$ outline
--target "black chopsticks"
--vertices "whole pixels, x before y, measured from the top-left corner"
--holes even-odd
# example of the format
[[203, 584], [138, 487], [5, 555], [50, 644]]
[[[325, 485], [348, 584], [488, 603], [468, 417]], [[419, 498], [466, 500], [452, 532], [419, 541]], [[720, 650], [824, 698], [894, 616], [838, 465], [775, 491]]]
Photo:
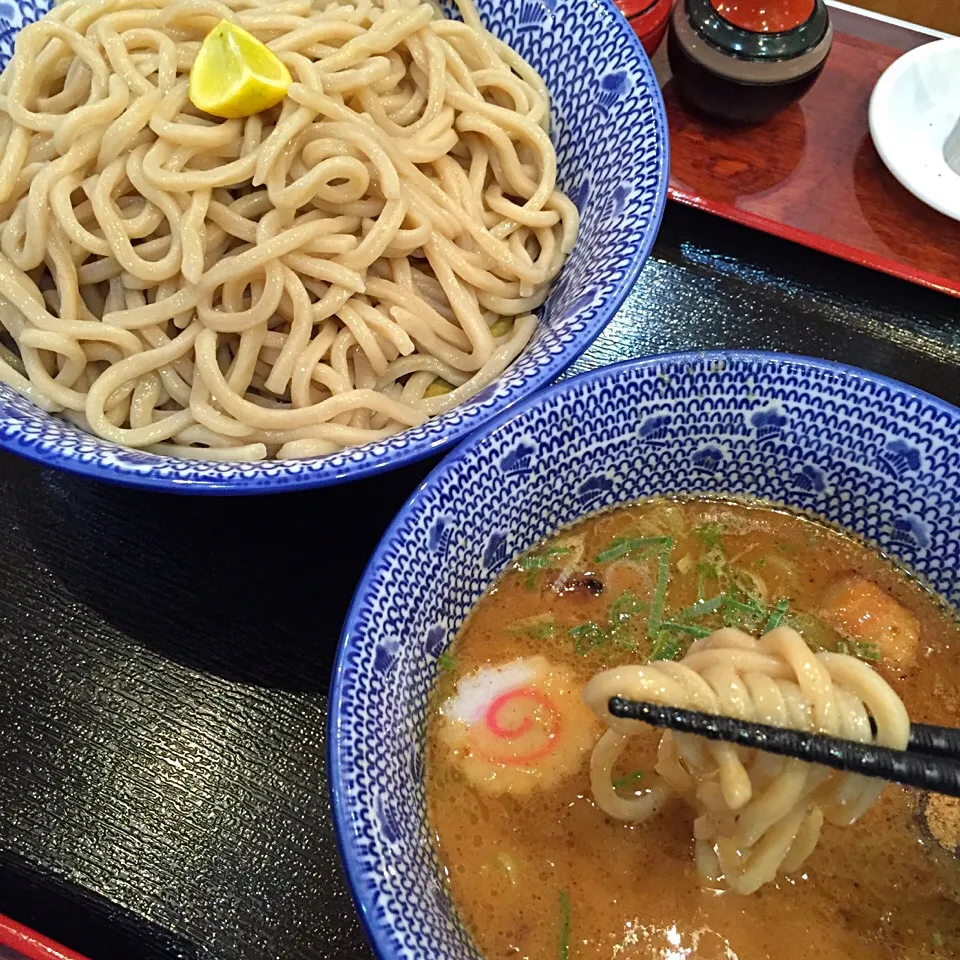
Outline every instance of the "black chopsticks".
[[898, 750], [800, 731], [618, 697], [612, 697], [608, 704], [611, 715], [620, 718], [638, 720], [654, 726], [705, 737], [826, 766], [841, 771], [855, 773], [960, 798], [960, 730], [917, 724], [912, 725], [907, 750]]

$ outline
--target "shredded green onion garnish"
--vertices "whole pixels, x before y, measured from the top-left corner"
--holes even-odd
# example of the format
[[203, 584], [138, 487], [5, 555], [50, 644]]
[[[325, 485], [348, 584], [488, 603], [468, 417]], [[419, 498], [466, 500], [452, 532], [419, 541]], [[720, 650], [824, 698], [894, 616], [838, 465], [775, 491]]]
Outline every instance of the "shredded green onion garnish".
[[882, 660], [882, 655], [878, 644], [874, 642], [863, 642], [840, 640], [837, 645], [837, 652], [843, 654], [854, 656], [862, 660], [876, 662]]
[[676, 631], [698, 639], [709, 636], [714, 631], [692, 624], [686, 624], [673, 621], [664, 621], [660, 624], [662, 629]]
[[713, 580], [722, 591], [724, 586], [725, 574], [721, 568], [721, 564], [712, 561], [702, 560], [697, 565], [697, 595], [699, 599], [703, 599], [706, 584], [709, 580]]
[[635, 652], [638, 650], [637, 642], [633, 639], [628, 627], [625, 623], [620, 623], [610, 627], [610, 637], [615, 644], [625, 649]]
[[609, 610], [609, 619], [614, 623], [645, 613], [648, 609], [647, 604], [639, 600], [631, 589], [626, 589], [611, 604]]
[[612, 786], [617, 789], [631, 785], [643, 779], [645, 772], [641, 770], [637, 770], [630, 773], [612, 780]]
[[589, 621], [571, 628], [568, 632], [574, 641], [574, 652], [584, 657], [593, 649], [611, 642], [619, 646], [632, 651], [636, 651], [637, 645], [630, 635], [629, 628], [625, 622], [615, 623], [605, 628], [593, 621]]
[[653, 643], [649, 658], [649, 662], [658, 661], [673, 660], [677, 658], [681, 652], [681, 647], [678, 641], [667, 631], [662, 631]]
[[672, 537], [661, 538], [661, 546], [659, 556], [657, 581], [650, 609], [650, 615], [648, 625], [648, 635], [652, 637], [659, 631], [669, 580], [669, 555], [674, 542]]
[[519, 568], [524, 571], [544, 569], [553, 565], [556, 559], [572, 552], [572, 548], [568, 547], [554, 547], [522, 557], [518, 562]]
[[553, 547], [522, 557], [518, 562], [518, 567], [521, 571], [526, 572], [525, 584], [529, 590], [535, 585], [537, 573], [541, 570], [547, 569], [557, 566], [556, 560], [572, 552], [572, 547]]
[[440, 669], [446, 671], [453, 671], [456, 667], [456, 663], [455, 659], [448, 651], [444, 651], [439, 656], [437, 662]]
[[693, 534], [709, 549], [719, 548], [724, 550], [722, 542], [726, 529], [723, 524], [715, 522], [706, 522], [699, 525], [693, 529]]
[[603, 563], [624, 557], [633, 550], [639, 547], [643, 542], [639, 539], [620, 537], [613, 540], [609, 548], [597, 554], [594, 558], [594, 562]]
[[507, 628], [507, 632], [514, 635], [519, 635], [536, 640], [552, 637], [557, 633], [558, 627], [553, 616], [548, 613], [543, 613], [524, 618]]
[[568, 631], [574, 642], [574, 651], [580, 655], [585, 655], [593, 648], [611, 642], [628, 650], [636, 651], [637, 647], [629, 623], [631, 619], [646, 612], [647, 605], [639, 600], [632, 590], [626, 589], [609, 605], [608, 624], [604, 626], [592, 621], [575, 626]]
[[570, 946], [571, 914], [571, 910], [569, 894], [568, 890], [565, 888], [560, 891], [560, 907], [561, 923], [559, 947], [559, 956], [560, 960], [569, 960]]
[[742, 589], [738, 588], [742, 594], [746, 597], [745, 601], [736, 599], [731, 593], [727, 594], [724, 601], [724, 625], [728, 627], [738, 627], [750, 633], [755, 633], [767, 618], [767, 614], [763, 607], [755, 600], [747, 595]]
[[724, 598], [724, 605], [725, 609], [731, 612], [745, 614], [755, 616], [762, 614], [763, 611], [755, 604], [748, 602], [745, 603], [736, 599], [728, 594]]
[[642, 537], [638, 538], [625, 536], [621, 536], [614, 539], [611, 543], [610, 547], [595, 556], [594, 562], [604, 563], [630, 556], [646, 554], [650, 547], [662, 547], [665, 543], [672, 547], [673, 537]]
[[781, 623], [787, 611], [789, 604], [789, 599], [783, 598], [777, 602], [770, 614], [762, 630], [764, 634], [777, 628]]
[[724, 603], [725, 595], [720, 595], [709, 599], [701, 600], [694, 604], [680, 611], [675, 617], [680, 620], [689, 620], [712, 614], [718, 611]]
[[[671, 553], [676, 541], [674, 537], [621, 535], [613, 539], [608, 547], [595, 556], [594, 561], [601, 564], [623, 559], [647, 559], [653, 552], [657, 562], [656, 582], [648, 606], [630, 590], [625, 590], [609, 605], [608, 624], [592, 622], [578, 625], [569, 631], [577, 653], [584, 655], [594, 648], [611, 642], [631, 650], [636, 649], [636, 629], [628, 624], [633, 618], [645, 616], [650, 660], [676, 659], [691, 640], [710, 636], [718, 621], [695, 622], [719, 614], [724, 626], [740, 628], [754, 635], [769, 632], [784, 622], [794, 622], [789, 615], [789, 598], [781, 598], [772, 606], [763, 603], [751, 592], [753, 585], [748, 574], [729, 565], [723, 541], [726, 530], [723, 524], [709, 521], [694, 528], [693, 533], [705, 545], [703, 555], [696, 564], [697, 582], [697, 602], [671, 614], [665, 613], [670, 577]], [[864, 659], [880, 659], [876, 645], [850, 645], [850, 651]], [[704, 594], [705, 587], [712, 580], [720, 592], [707, 598]], [[684, 557], [687, 562], [684, 573], [693, 566], [690, 557]], [[758, 558], [753, 565], [761, 567], [766, 558]]]
[[610, 638], [607, 632], [592, 620], [574, 627], [568, 631], [574, 642], [574, 652], [584, 657], [593, 648], [607, 643]]

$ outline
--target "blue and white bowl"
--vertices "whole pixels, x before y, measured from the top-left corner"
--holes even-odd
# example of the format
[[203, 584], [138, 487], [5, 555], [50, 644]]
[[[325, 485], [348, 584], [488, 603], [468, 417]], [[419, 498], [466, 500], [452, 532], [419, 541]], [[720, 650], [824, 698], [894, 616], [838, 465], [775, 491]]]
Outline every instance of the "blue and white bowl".
[[[126, 449], [84, 433], [63, 420], [45, 413], [0, 384], [0, 447], [52, 466], [115, 482], [157, 489], [228, 494], [260, 493], [332, 484], [378, 473], [437, 453], [554, 379], [582, 353], [612, 317], [632, 287], [652, 247], [664, 209], [668, 174], [667, 128], [662, 98], [652, 67], [630, 26], [609, 0], [478, 0], [479, 13], [490, 30], [521, 53], [542, 75], [553, 96], [553, 138], [558, 154], [558, 186], [575, 200], [583, 220], [576, 247], [540, 313], [541, 323], [525, 353], [494, 383], [452, 411], [391, 438], [319, 458], [255, 463], [225, 463], [178, 459]], [[51, 0], [17, 0], [0, 4], [0, 68], [9, 60], [17, 30], [49, 10]]]
[[858, 533], [921, 573], [947, 600], [960, 605], [960, 409], [887, 379], [841, 365], [775, 354], [720, 352], [663, 356], [602, 369], [552, 387], [494, 421], [447, 457], [400, 512], [366, 569], [344, 626], [330, 706], [330, 774], [337, 832], [349, 879], [370, 938], [382, 960], [475, 960], [479, 956], [445, 892], [425, 824], [424, 743], [427, 699], [438, 671], [437, 661], [478, 599], [519, 554], [587, 513], [653, 495], [698, 493], [750, 495], [812, 512]]

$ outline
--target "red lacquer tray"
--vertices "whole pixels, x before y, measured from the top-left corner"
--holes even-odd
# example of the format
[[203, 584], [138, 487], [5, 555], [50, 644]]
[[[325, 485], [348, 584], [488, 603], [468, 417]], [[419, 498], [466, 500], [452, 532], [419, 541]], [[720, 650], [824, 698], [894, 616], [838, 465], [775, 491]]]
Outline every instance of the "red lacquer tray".
[[81, 955], [69, 950], [0, 914], [0, 960], [86, 960]]
[[905, 52], [943, 35], [837, 4], [830, 4], [835, 34], [833, 47], [821, 78], [801, 100], [775, 119], [754, 128], [731, 128], [690, 113], [677, 99], [663, 45], [654, 59], [666, 102], [671, 142], [671, 199], [825, 252], [960, 297], [960, 224], [924, 205], [899, 184], [882, 163], [872, 143], [868, 126], [868, 104], [874, 85], [888, 65]]

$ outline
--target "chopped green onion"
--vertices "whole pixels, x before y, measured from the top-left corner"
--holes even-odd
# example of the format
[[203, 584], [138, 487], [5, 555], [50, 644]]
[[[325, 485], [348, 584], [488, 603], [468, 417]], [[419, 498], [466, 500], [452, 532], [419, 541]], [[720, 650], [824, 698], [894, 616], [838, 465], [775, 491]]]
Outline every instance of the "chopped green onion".
[[612, 780], [612, 786], [616, 789], [628, 786], [639, 781], [644, 778], [645, 774], [643, 770], [637, 770], [630, 773]]
[[647, 548], [667, 544], [672, 545], [673, 537], [645, 537], [637, 538], [622, 536], [613, 540], [610, 547], [595, 556], [594, 562], [603, 563], [622, 558], [639, 552], [646, 553]]
[[840, 640], [837, 645], [837, 652], [843, 654], [853, 656], [865, 661], [878, 662], [883, 658], [878, 644], [874, 642], [863, 642]]
[[559, 949], [559, 960], [569, 960], [570, 948], [571, 914], [571, 910], [569, 894], [568, 890], [565, 888], [560, 891], [560, 913], [561, 917]]
[[645, 612], [648, 606], [639, 600], [632, 590], [626, 589], [610, 605], [608, 614], [609, 622], [605, 627], [593, 621], [577, 625], [568, 631], [574, 642], [574, 650], [578, 655], [585, 656], [592, 648], [612, 642], [627, 650], [636, 651], [638, 647], [629, 624], [632, 618]]
[[638, 599], [632, 590], [626, 588], [611, 604], [609, 610], [609, 619], [614, 623], [624, 620], [647, 612], [647, 605]]
[[508, 634], [519, 635], [536, 640], [552, 637], [557, 633], [558, 627], [553, 616], [548, 613], [543, 613], [521, 619], [505, 630]]
[[722, 539], [726, 531], [725, 525], [715, 522], [706, 522], [693, 528], [693, 533], [708, 549], [723, 548]]
[[456, 662], [453, 656], [448, 651], [444, 651], [439, 656], [437, 662], [441, 670], [448, 671], [453, 671], [456, 667]]
[[612, 541], [611, 546], [597, 554], [594, 558], [594, 562], [602, 563], [621, 558], [625, 556], [642, 545], [642, 540], [635, 538], [618, 537]]
[[607, 632], [608, 637], [619, 647], [632, 651], [636, 651], [639, 647], [634, 639], [627, 622], [622, 621], [612, 625]]
[[698, 599], [702, 599], [704, 595], [705, 587], [708, 580], [714, 580], [718, 587], [723, 589], [725, 577], [721, 568], [721, 564], [705, 560], [698, 563], [696, 568], [697, 572], [697, 595]]
[[670, 551], [674, 542], [672, 537], [661, 538], [662, 544], [659, 556], [657, 580], [655, 591], [651, 603], [648, 627], [648, 633], [651, 637], [657, 633], [662, 617], [669, 580], [669, 561]]
[[738, 577], [743, 576], [736, 571], [734, 571], [732, 582], [730, 587], [727, 592], [727, 596], [732, 600], [743, 604], [750, 607], [755, 612], [761, 614], [765, 612], [763, 606], [757, 597], [750, 593], [743, 583]]
[[596, 622], [590, 621], [574, 627], [568, 631], [574, 642], [574, 651], [579, 655], [584, 656], [593, 648], [607, 643], [610, 638], [606, 632]]
[[941, 933], [934, 931], [931, 936], [931, 945], [934, 947], [941, 947], [944, 943], [944, 939]]
[[753, 565], [754, 569], [759, 570], [764, 569], [768, 562], [767, 557], [761, 556], [755, 561]]
[[546, 549], [542, 551], [524, 556], [518, 562], [519, 569], [523, 571], [538, 570], [548, 568], [552, 565], [557, 558], [573, 552], [571, 547], [555, 547]]
[[789, 606], [789, 601], [786, 597], [777, 602], [765, 624], [762, 630], [764, 634], [777, 628], [781, 623], [786, 613]]
[[755, 594], [751, 592], [751, 588], [755, 588], [757, 581], [749, 573], [738, 570], [732, 570], [732, 580], [733, 590], [737, 592], [746, 598], [747, 602], [751, 603], [758, 609], [763, 609], [763, 605]]
[[728, 627], [737, 627], [753, 634], [767, 618], [768, 614], [760, 604], [740, 589], [747, 598], [746, 602], [736, 599], [730, 592], [726, 595], [724, 603], [724, 625]]
[[649, 662], [657, 661], [674, 660], [681, 653], [681, 648], [676, 639], [672, 637], [668, 631], [662, 631], [654, 642], [652, 646], [649, 658]]
[[745, 602], [736, 599], [733, 595], [727, 594], [724, 598], [724, 607], [732, 611], [756, 616], [765, 612], [760, 608], [756, 602], [749, 599]]
[[556, 566], [557, 559], [572, 552], [572, 547], [553, 547], [542, 551], [524, 556], [518, 562], [518, 567], [521, 571], [526, 572], [525, 584], [529, 590], [535, 585], [537, 573], [541, 570], [548, 569]]
[[712, 614], [718, 611], [725, 601], [725, 595], [719, 595], [708, 599], [700, 600], [692, 605], [682, 610], [676, 615], [677, 619], [683, 620], [696, 619], [700, 617]]
[[660, 625], [662, 629], [684, 633], [697, 639], [709, 636], [713, 631], [696, 625], [679, 623], [674, 621], [663, 621]]

